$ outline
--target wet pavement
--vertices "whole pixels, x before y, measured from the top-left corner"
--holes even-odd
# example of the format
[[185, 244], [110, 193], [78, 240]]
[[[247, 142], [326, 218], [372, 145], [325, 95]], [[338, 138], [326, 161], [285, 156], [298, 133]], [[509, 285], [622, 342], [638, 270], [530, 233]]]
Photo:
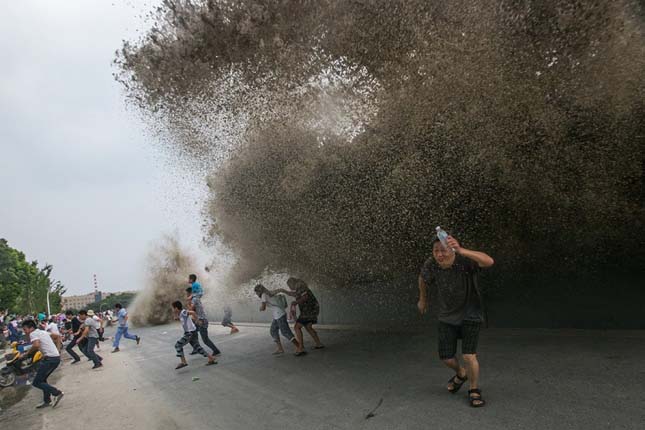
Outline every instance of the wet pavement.
[[[465, 387], [456, 395], [447, 394], [445, 384], [452, 374], [437, 358], [435, 330], [431, 328], [420, 331], [319, 330], [327, 349], [312, 351], [310, 339], [306, 338], [309, 353], [303, 357], [293, 357], [291, 345], [285, 345], [288, 354], [272, 356], [273, 345], [266, 326], [242, 326], [239, 334], [231, 336], [220, 326], [211, 326], [212, 337], [223, 353], [218, 365], [206, 367], [204, 357], [188, 356], [190, 366], [175, 372], [174, 342], [181, 336], [178, 324], [136, 330], [144, 340], [138, 348], [133, 342], [123, 342], [121, 353], [111, 355], [124, 363], [128, 384], [156, 405], [162, 405], [173, 417], [167, 428], [226, 429], [428, 429], [476, 428], [486, 429], [641, 429], [645, 418], [639, 381], [645, 381], [645, 372], [640, 359], [645, 350], [645, 331], [489, 330], [482, 331], [479, 353], [482, 371], [481, 386], [488, 404], [485, 408], [473, 409], [468, 406]], [[58, 384], [65, 391], [65, 375]]]

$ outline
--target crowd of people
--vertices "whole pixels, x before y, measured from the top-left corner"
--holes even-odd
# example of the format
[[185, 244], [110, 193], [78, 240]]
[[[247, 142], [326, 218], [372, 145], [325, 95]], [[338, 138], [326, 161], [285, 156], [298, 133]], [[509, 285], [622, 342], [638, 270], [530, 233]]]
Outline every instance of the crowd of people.
[[[480, 328], [484, 318], [478, 283], [479, 270], [494, 265], [493, 259], [485, 253], [463, 248], [455, 238], [448, 236], [445, 243], [438, 238], [432, 242], [432, 255], [423, 265], [418, 278], [419, 288], [418, 309], [422, 315], [428, 311], [430, 290], [438, 306], [438, 345], [439, 357], [443, 363], [455, 372], [448, 382], [446, 389], [453, 394], [469, 381], [468, 399], [471, 406], [480, 408], [485, 404], [479, 384], [479, 366], [477, 355]], [[19, 326], [29, 336], [32, 345], [28, 355], [40, 350], [45, 358], [34, 379], [33, 386], [43, 390], [43, 403], [37, 407], [56, 406], [64, 393], [47, 383], [47, 377], [60, 365], [60, 352], [66, 339], [65, 349], [72, 358], [72, 365], [82, 361], [74, 350], [76, 346], [93, 365], [92, 369], [103, 367], [102, 358], [96, 351], [103, 340], [104, 322], [114, 314], [96, 314], [91, 310], [80, 310], [76, 316], [71, 311], [48, 319], [42, 314], [24, 319], [14, 317], [8, 322], [10, 339], [19, 339]], [[270, 310], [272, 314], [270, 335], [276, 346], [275, 355], [285, 354], [281, 336], [293, 345], [295, 357], [305, 356], [303, 327], [314, 341], [314, 349], [324, 348], [314, 325], [318, 323], [320, 308], [319, 302], [304, 280], [292, 277], [287, 280], [287, 289], [270, 290], [260, 283], [253, 290], [261, 302], [260, 311]], [[204, 291], [195, 274], [190, 274], [188, 280], [190, 285], [185, 291], [185, 300], [174, 301], [171, 305], [175, 318], [181, 322], [182, 337], [173, 345], [179, 361], [176, 370], [188, 366], [184, 351], [186, 345], [191, 344], [193, 354], [199, 354], [207, 359], [206, 366], [215, 365], [221, 352], [208, 336], [209, 322], [202, 301]], [[120, 341], [124, 338], [140, 344], [142, 338], [128, 331], [128, 313], [122, 305], [116, 303], [114, 316], [118, 324], [113, 341], [113, 353], [120, 352]], [[222, 325], [229, 328], [232, 335], [240, 330], [233, 324], [231, 308], [226, 306]], [[463, 367], [456, 357], [458, 340], [461, 340]], [[294, 334], [289, 323], [294, 320]], [[293, 297], [293, 302], [289, 305], [287, 297]]]
[[133, 340], [139, 345], [141, 338], [128, 332], [127, 312], [119, 302], [115, 306], [115, 312], [109, 311], [96, 313], [92, 310], [81, 310], [76, 313], [70, 310], [64, 313], [47, 317], [45, 313], [23, 316], [12, 316], [2, 315], [3, 322], [7, 318], [7, 339], [11, 342], [22, 342], [25, 337], [30, 341], [23, 346], [29, 346], [22, 355], [21, 360], [29, 360], [39, 352], [42, 356], [32, 382], [33, 386], [43, 391], [43, 402], [36, 407], [40, 409], [49, 406], [55, 407], [65, 394], [47, 382], [49, 376], [61, 364], [61, 353], [63, 348], [71, 358], [71, 365], [76, 365], [82, 361], [76, 348], [92, 363], [92, 370], [101, 368], [103, 359], [97, 352], [100, 348], [100, 342], [107, 341], [104, 337], [105, 327], [112, 324], [116, 319], [117, 327], [113, 341], [113, 352], [120, 352], [119, 345], [122, 337]]

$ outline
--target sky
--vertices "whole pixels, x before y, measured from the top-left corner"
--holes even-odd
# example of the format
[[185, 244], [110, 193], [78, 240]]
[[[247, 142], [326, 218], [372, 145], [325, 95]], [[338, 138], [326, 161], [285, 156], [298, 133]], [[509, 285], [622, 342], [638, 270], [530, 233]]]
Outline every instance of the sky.
[[68, 295], [92, 292], [94, 273], [101, 291], [139, 290], [145, 278], [145, 256], [163, 234], [178, 234], [183, 244], [199, 256], [200, 213], [203, 190], [202, 181], [162, 151], [134, 108], [127, 107], [122, 89], [112, 76], [114, 53], [126, 38], [132, 40], [147, 27], [143, 15], [152, 9], [152, 1], [51, 0], [22, 0], [3, 3], [0, 19], [0, 236], [8, 240], [9, 245], [24, 252], [28, 259], [54, 265], [53, 278], [65, 284]]

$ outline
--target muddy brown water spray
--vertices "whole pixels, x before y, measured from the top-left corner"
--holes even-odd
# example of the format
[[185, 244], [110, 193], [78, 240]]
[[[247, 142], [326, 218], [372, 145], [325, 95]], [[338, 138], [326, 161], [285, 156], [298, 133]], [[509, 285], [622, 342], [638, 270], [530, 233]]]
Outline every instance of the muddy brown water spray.
[[643, 256], [644, 219], [643, 154], [645, 130], [645, 30], [642, 6], [636, 1], [567, 0], [558, 2], [389, 0], [366, 2], [330, 1], [176, 1], [167, 1], [153, 12], [154, 27], [140, 40], [126, 43], [117, 54], [117, 78], [127, 89], [128, 98], [146, 112], [152, 126], [170, 136], [178, 156], [210, 161], [214, 171], [209, 178], [208, 231], [238, 255], [235, 281], [245, 281], [267, 268], [338, 284], [392, 279], [414, 273], [429, 252], [428, 241], [436, 225], [444, 226], [472, 247], [485, 247], [506, 270], [539, 274], [593, 270], [610, 257], [623, 270], [640, 270]]

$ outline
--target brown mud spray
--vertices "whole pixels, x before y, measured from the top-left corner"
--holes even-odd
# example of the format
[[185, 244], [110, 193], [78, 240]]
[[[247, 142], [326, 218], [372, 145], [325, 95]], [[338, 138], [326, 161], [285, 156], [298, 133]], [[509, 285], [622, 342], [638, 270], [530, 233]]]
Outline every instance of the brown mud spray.
[[267, 268], [341, 285], [364, 281], [387, 280], [415, 273], [429, 251], [428, 242], [436, 225], [442, 225], [472, 247], [483, 246], [507, 269], [542, 274], [594, 268], [609, 258], [628, 271], [641, 265], [644, 245], [645, 39], [642, 3], [628, 0], [500, 1], [429, 1], [425, 0], [341, 1], [206, 1], [168, 0], [151, 15], [156, 24], [140, 41], [126, 42], [117, 55], [117, 79], [125, 85], [129, 99], [148, 114], [152, 127], [171, 140], [177, 156], [210, 162], [207, 227], [210, 237], [235, 252], [238, 258], [233, 283], [253, 278]]

